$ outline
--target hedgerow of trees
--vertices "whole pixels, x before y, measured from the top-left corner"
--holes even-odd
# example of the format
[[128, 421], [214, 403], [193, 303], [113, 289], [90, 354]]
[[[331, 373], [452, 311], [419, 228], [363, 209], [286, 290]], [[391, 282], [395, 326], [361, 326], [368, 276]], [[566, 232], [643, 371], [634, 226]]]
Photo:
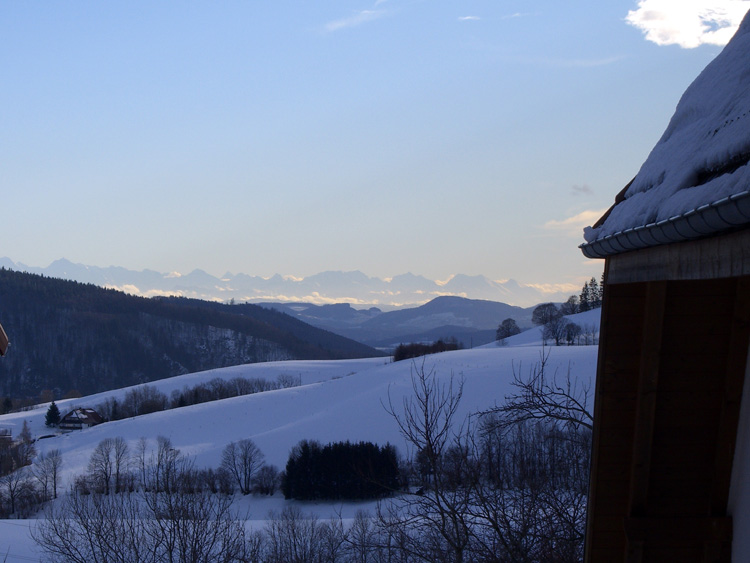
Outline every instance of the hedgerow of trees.
[[[565, 318], [567, 316], [601, 307], [603, 292], [603, 285], [598, 284], [597, 279], [593, 277], [585, 283], [579, 296], [570, 296], [559, 308], [553, 303], [543, 303], [536, 307], [532, 314], [532, 323], [541, 326], [543, 342], [554, 342], [555, 346], [580, 344], [587, 345], [597, 343], [598, 331], [594, 324], [579, 325]], [[500, 327], [497, 333], [500, 334]]]
[[121, 400], [112, 397], [96, 406], [95, 410], [106, 420], [111, 421], [149, 414], [155, 412], [257, 393], [266, 391], [293, 387], [301, 385], [301, 376], [281, 373], [275, 380], [267, 380], [263, 378], [251, 378], [237, 377], [227, 380], [220, 378], [214, 378], [207, 382], [173, 391], [170, 398], [153, 386], [144, 385], [129, 390]]
[[393, 362], [410, 359], [432, 354], [461, 349], [463, 346], [454, 338], [449, 338], [445, 340], [441, 339], [430, 344], [419, 343], [401, 344], [395, 349], [393, 357]]

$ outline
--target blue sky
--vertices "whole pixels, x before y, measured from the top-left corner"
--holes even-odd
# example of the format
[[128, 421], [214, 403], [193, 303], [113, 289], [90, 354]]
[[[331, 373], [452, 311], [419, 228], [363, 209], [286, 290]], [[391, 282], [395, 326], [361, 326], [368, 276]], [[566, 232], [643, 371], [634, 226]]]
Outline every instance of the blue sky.
[[438, 280], [460, 273], [539, 284], [575, 284], [602, 271], [602, 262], [585, 260], [578, 249], [582, 227], [595, 220], [637, 171], [664, 130], [682, 92], [722, 47], [750, 1], [585, 1], [488, 0], [246, 1], [208, 2], [5, 2], [0, 4], [0, 131], [0, 184], [3, 214], [2, 256], [40, 267], [62, 257], [83, 264], [187, 272], [199, 267], [217, 276], [227, 271], [267, 276], [277, 273], [302, 277], [326, 270], [360, 270], [371, 276], [388, 277], [410, 271]]

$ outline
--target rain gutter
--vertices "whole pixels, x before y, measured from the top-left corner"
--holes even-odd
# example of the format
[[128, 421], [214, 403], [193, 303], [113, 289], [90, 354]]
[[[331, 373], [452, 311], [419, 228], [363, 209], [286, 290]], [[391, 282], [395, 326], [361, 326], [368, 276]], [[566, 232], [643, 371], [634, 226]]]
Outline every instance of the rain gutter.
[[750, 224], [750, 189], [711, 203], [703, 205], [680, 215], [657, 222], [621, 231], [578, 246], [587, 258], [604, 258], [616, 254], [655, 246], [700, 238]]

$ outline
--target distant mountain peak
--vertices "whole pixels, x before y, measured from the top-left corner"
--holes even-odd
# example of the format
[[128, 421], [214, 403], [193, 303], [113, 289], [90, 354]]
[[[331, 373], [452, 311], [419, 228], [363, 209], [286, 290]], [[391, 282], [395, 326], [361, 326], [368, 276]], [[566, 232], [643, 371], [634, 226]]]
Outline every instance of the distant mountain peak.
[[75, 264], [63, 257], [45, 268], [29, 267], [5, 257], [0, 263], [7, 268], [109, 287], [143, 296], [164, 295], [175, 295], [212, 301], [257, 302], [307, 302], [319, 305], [337, 303], [348, 303], [361, 309], [373, 307], [391, 309], [423, 304], [437, 297], [458, 297], [499, 302], [525, 307], [544, 302], [566, 300], [569, 293], [547, 293], [538, 287], [521, 284], [512, 279], [502, 282], [494, 281], [483, 275], [454, 274], [444, 281], [437, 281], [409, 272], [397, 275], [389, 279], [371, 277], [358, 270], [349, 271], [331, 270], [304, 277], [276, 274], [268, 278], [240, 273], [227, 272], [221, 277], [215, 277], [201, 269], [195, 269], [187, 275], [178, 272], [162, 273], [151, 270], [135, 271], [116, 266], [104, 268]]

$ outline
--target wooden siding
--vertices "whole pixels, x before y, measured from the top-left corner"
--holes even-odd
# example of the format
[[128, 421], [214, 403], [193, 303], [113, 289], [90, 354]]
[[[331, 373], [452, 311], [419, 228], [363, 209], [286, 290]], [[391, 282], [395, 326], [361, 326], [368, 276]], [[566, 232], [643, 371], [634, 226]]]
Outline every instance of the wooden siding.
[[750, 229], [745, 229], [740, 231], [709, 238], [653, 247], [612, 256], [607, 259], [607, 279], [609, 284], [631, 283], [666, 280], [685, 280], [716, 279], [746, 276], [750, 276]]
[[732, 526], [726, 511], [742, 389], [750, 335], [750, 277], [707, 280], [660, 281], [610, 284], [608, 259], [596, 388], [594, 442], [586, 544], [586, 562], [634, 561], [730, 561]]

